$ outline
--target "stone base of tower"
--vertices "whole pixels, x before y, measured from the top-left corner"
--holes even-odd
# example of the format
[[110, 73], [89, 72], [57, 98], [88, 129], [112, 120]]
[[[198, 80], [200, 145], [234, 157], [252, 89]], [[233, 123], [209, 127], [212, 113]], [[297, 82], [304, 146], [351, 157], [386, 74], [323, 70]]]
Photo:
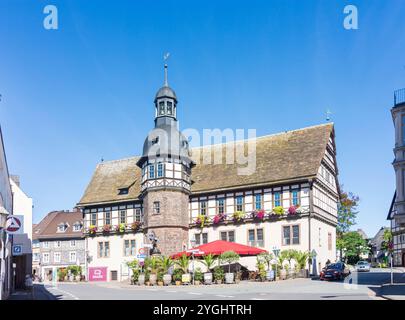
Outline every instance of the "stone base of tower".
[[151, 232], [153, 231], [159, 240], [157, 244], [157, 247], [160, 251], [162, 255], [169, 256], [187, 249], [188, 237], [188, 230], [181, 229], [177, 228], [164, 227], [162, 228], [149, 228], [146, 232]]
[[[157, 189], [153, 190], [149, 190], [143, 197], [145, 231], [147, 235], [153, 231], [158, 239], [157, 247], [163, 255], [170, 255], [184, 250], [188, 243], [189, 217], [189, 195], [181, 190], [163, 189]], [[159, 202], [159, 213], [154, 208], [154, 203]]]

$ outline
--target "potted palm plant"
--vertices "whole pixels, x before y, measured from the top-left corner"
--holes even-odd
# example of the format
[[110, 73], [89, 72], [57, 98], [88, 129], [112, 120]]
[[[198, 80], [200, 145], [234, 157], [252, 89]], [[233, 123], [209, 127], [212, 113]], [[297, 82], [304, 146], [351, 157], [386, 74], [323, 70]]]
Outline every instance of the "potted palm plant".
[[142, 264], [142, 262], [139, 264], [140, 268], [140, 273], [138, 279], [138, 284], [140, 285], [144, 285], [146, 280], [146, 271], [148, 270], [150, 258], [146, 258]]
[[158, 286], [163, 286], [164, 284], [163, 280], [164, 272], [163, 273], [162, 269], [160, 269], [157, 274], [157, 282]]
[[183, 283], [189, 283], [191, 278], [190, 275], [188, 268], [189, 268], [190, 258], [185, 254], [183, 254], [180, 258], [175, 261], [176, 265], [177, 265], [182, 269], [183, 273], [181, 278]]
[[214, 278], [217, 284], [221, 284], [223, 280], [225, 275], [224, 276], [224, 271], [222, 267], [220, 266], [218, 266], [214, 268]]
[[138, 260], [135, 259], [135, 260], [128, 262], [127, 261], [127, 265], [132, 271], [131, 284], [133, 284], [137, 283], [140, 274], [139, 269], [140, 268]]
[[155, 285], [157, 281], [157, 276], [160, 266], [160, 260], [156, 257], [152, 257], [150, 260], [149, 266], [150, 274], [149, 280], [151, 285]]
[[212, 284], [212, 275], [211, 270], [215, 262], [214, 256], [211, 254], [207, 254], [209, 255], [204, 255], [203, 260], [203, 262], [207, 268], [207, 272], [204, 273], [204, 283], [207, 284]]
[[234, 275], [230, 270], [230, 266], [233, 262], [237, 262], [239, 260], [239, 256], [236, 252], [232, 251], [228, 251], [223, 253], [222, 253], [220, 258], [221, 260], [222, 261], [228, 263], [228, 271], [225, 275], [225, 282], [228, 284], [230, 284], [234, 282]]
[[295, 257], [298, 274], [299, 277], [303, 278], [307, 278], [308, 276], [308, 271], [305, 267], [307, 263], [309, 257], [309, 253], [307, 252], [305, 252], [297, 251]]
[[280, 278], [281, 280], [285, 280], [287, 277], [287, 269], [285, 268], [284, 261], [288, 259], [289, 254], [288, 250], [284, 250], [280, 252], [278, 259], [278, 264], [280, 272]]
[[163, 281], [164, 285], [168, 285], [170, 284], [172, 280], [172, 276], [168, 273], [169, 269], [173, 266], [173, 260], [169, 257], [162, 256], [160, 262], [161, 267], [164, 274], [163, 277]]

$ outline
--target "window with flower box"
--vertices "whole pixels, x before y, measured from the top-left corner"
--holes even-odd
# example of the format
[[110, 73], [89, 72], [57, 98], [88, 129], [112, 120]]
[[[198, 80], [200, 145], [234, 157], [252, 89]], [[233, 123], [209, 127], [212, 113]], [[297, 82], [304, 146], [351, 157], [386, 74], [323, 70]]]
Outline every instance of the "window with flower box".
[[281, 192], [275, 192], [274, 195], [274, 207], [277, 207], [282, 205], [282, 203]]
[[255, 197], [255, 210], [261, 210], [263, 205], [262, 204], [262, 195], [260, 194], [256, 194]]
[[141, 222], [142, 217], [141, 214], [141, 210], [142, 209], [138, 208], [136, 209], [135, 210], [135, 221], [140, 222]]
[[205, 216], [207, 213], [207, 201], [201, 201], [200, 204], [200, 214]]
[[91, 215], [90, 224], [96, 226], [97, 226], [97, 213], [92, 213]]
[[299, 191], [297, 190], [292, 190], [291, 193], [291, 204], [294, 206], [298, 206], [299, 204]]
[[120, 213], [120, 223], [123, 224], [121, 223], [126, 223], [126, 210], [121, 210]]
[[111, 225], [111, 211], [106, 211], [105, 214], [105, 224], [107, 225]]
[[221, 199], [217, 199], [217, 213], [220, 214], [224, 214], [225, 210], [225, 201], [222, 197]]
[[244, 211], [243, 204], [244, 204], [243, 201], [243, 197], [241, 196], [237, 196], [235, 200], [236, 204], [236, 211]]

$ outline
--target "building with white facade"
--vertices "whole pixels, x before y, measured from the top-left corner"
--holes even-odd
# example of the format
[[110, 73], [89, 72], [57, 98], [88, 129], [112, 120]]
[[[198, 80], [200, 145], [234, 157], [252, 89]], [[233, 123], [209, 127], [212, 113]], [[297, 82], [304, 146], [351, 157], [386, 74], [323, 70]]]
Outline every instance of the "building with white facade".
[[396, 191], [389, 211], [388, 218], [391, 222], [391, 228], [393, 236], [393, 250], [394, 266], [405, 266], [405, 89], [402, 89], [395, 92], [394, 97], [394, 106], [391, 110], [392, 117], [395, 129], [395, 141], [393, 166], [395, 171], [396, 181]]
[[8, 166], [5, 151], [1, 127], [0, 128], [0, 300], [7, 298], [11, 291], [12, 287], [12, 247], [11, 241], [9, 235], [5, 232], [6, 220], [8, 215], [12, 214], [13, 208], [11, 186], [10, 186]]
[[[84, 230], [86, 239], [89, 270], [96, 270], [103, 274], [103, 280], [123, 280], [127, 275], [126, 262], [143, 257], [145, 245], [150, 245], [149, 235], [153, 234], [159, 239], [158, 248], [164, 255], [170, 255], [190, 247], [195, 240], [197, 245], [220, 239], [263, 248], [270, 251], [274, 248], [316, 252], [318, 271], [328, 260], [336, 261], [336, 244], [337, 206], [339, 194], [334, 125], [330, 123], [261, 137], [254, 139], [189, 149], [188, 141], [177, 129], [177, 96], [167, 83], [167, 66], [165, 66], [165, 83], [155, 96], [155, 127], [146, 138], [141, 156], [99, 163], [78, 205], [84, 213]], [[239, 145], [246, 151], [252, 141], [255, 145], [255, 170], [249, 174], [240, 174], [238, 163], [227, 163], [227, 150], [234, 152]], [[219, 161], [207, 163], [206, 154], [219, 155]], [[254, 262], [247, 260], [241, 262], [251, 269], [255, 269]]]
[[14, 288], [24, 288], [25, 280], [25, 275], [31, 275], [32, 269], [32, 220], [33, 200], [21, 189], [19, 176], [11, 175], [10, 181], [13, 197], [13, 207], [14, 215], [23, 216], [23, 223], [21, 233], [13, 235], [13, 245], [20, 245], [22, 249], [18, 255], [14, 254], [13, 261], [16, 267], [15, 272], [15, 279]]

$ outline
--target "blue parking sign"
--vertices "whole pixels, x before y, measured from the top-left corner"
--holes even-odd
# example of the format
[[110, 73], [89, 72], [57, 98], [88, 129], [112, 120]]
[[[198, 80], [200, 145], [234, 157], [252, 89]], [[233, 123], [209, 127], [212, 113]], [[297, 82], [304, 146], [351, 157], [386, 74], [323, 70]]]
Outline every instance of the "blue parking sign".
[[12, 251], [14, 256], [22, 255], [22, 245], [13, 245]]

